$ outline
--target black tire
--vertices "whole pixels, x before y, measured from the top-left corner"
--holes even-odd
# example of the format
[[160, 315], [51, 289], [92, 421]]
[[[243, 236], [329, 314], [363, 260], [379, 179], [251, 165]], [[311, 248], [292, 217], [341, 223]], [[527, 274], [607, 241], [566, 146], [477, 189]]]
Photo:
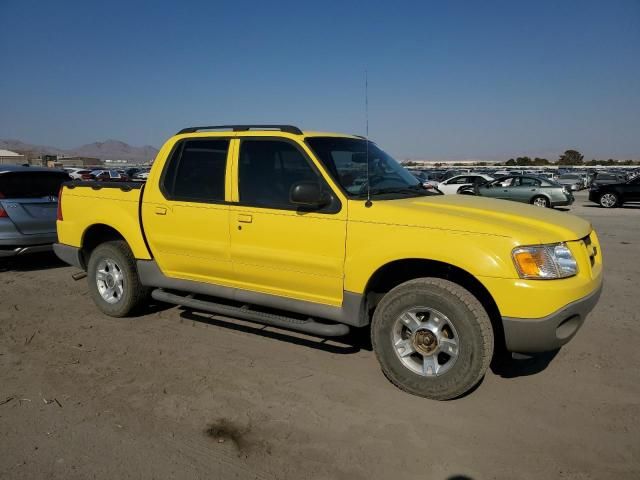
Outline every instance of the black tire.
[[615, 208], [621, 205], [619, 198], [617, 194], [613, 192], [606, 192], [601, 194], [599, 198], [599, 205], [604, 208]]
[[[397, 387], [411, 394], [435, 400], [447, 400], [461, 396], [479, 383], [489, 366], [493, 354], [494, 338], [490, 320], [484, 308], [472, 294], [458, 284], [440, 278], [419, 278], [399, 285], [386, 294], [377, 307], [373, 317], [371, 332], [372, 345], [385, 376]], [[459, 353], [453, 366], [443, 374], [438, 376], [424, 376], [416, 373], [402, 363], [393, 346], [393, 330], [397, 320], [403, 312], [413, 306], [429, 307], [443, 313], [454, 326], [458, 335]]]
[[[126, 242], [122, 240], [103, 242], [92, 251], [88, 264], [87, 272], [89, 291], [91, 296], [95, 303], [102, 312], [113, 317], [125, 317], [140, 310], [147, 303], [149, 296], [149, 289], [141, 285], [138, 275], [134, 256]], [[122, 294], [112, 304], [105, 300], [99, 290], [97, 282], [97, 270], [102, 261], [110, 260], [118, 266], [123, 278], [122, 285]]]
[[539, 195], [532, 198], [530, 203], [533, 205], [546, 208], [550, 208], [551, 206], [550, 202], [548, 198], [541, 195]]

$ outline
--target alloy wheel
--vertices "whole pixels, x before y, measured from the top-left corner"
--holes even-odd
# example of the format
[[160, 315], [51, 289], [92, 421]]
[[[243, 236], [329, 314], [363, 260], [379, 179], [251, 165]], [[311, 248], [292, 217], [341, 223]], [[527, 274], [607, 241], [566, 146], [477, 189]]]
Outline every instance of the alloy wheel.
[[120, 301], [123, 295], [124, 289], [124, 275], [119, 265], [114, 260], [106, 258], [108, 259], [102, 259], [98, 264], [96, 271], [96, 278], [95, 278], [98, 290], [101, 296], [107, 303], [114, 304]]
[[459, 339], [455, 328], [446, 315], [429, 307], [414, 307], [403, 312], [395, 321], [392, 331], [391, 339], [395, 352], [404, 366], [419, 375], [429, 377], [442, 375], [451, 369], [459, 356]]

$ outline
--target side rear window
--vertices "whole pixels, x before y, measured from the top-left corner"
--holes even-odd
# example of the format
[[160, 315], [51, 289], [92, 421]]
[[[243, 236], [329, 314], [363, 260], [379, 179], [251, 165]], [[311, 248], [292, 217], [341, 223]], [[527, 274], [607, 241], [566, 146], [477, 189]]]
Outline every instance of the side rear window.
[[177, 144], [168, 162], [161, 184], [164, 195], [171, 200], [181, 200], [199, 202], [215, 202], [224, 201], [225, 195], [225, 178], [227, 155], [229, 144], [229, 139], [197, 139], [192, 140], [184, 140]]
[[33, 172], [9, 172], [0, 175], [0, 198], [10, 199], [15, 198], [35, 198], [57, 196], [62, 183], [71, 179], [67, 173], [59, 172], [49, 172], [35, 171]]

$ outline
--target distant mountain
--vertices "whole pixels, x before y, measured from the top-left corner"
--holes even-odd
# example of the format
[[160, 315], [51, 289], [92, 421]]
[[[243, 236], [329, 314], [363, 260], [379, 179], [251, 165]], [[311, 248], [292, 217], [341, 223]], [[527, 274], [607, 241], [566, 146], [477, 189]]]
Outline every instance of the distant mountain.
[[73, 156], [82, 156], [102, 159], [125, 160], [135, 163], [147, 162], [154, 159], [158, 151], [155, 147], [147, 145], [139, 147], [133, 146], [121, 141], [110, 139], [103, 142], [96, 142], [71, 149], [62, 149], [55, 147], [30, 144], [14, 139], [10, 139], [4, 140], [0, 139], [0, 149], [5, 149], [28, 155], [36, 156], [45, 154]]

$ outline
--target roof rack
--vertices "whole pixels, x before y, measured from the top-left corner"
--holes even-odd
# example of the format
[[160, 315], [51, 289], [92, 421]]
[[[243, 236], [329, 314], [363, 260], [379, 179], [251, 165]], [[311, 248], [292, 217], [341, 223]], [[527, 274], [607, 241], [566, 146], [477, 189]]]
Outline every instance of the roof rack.
[[303, 133], [298, 127], [290, 125], [266, 124], [257, 124], [253, 125], [229, 125], [207, 126], [191, 127], [185, 128], [179, 131], [178, 134], [192, 133], [205, 130], [231, 130], [235, 132], [254, 130], [278, 130], [284, 132], [298, 135], [302, 135]]

